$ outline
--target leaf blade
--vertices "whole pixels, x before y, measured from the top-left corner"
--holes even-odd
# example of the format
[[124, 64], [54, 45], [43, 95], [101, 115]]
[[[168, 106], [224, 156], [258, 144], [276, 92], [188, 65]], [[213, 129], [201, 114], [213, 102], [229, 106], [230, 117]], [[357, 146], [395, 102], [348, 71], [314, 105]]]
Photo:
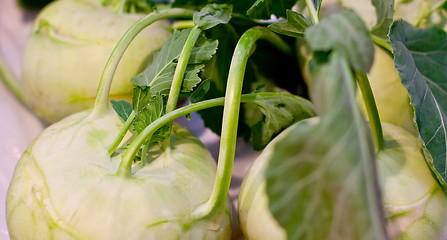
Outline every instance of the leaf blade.
[[435, 28], [425, 29], [418, 29], [400, 20], [395, 22], [391, 27], [390, 35], [391, 43], [395, 56], [394, 60], [396, 69], [398, 70], [402, 83], [407, 89], [410, 96], [410, 101], [415, 110], [415, 117], [419, 132], [424, 143], [432, 158], [428, 158], [428, 164], [443, 186], [447, 186], [446, 182], [447, 174], [447, 155], [446, 157], [447, 148], [447, 72], [444, 67], [447, 63], [447, 35], [444, 31]]

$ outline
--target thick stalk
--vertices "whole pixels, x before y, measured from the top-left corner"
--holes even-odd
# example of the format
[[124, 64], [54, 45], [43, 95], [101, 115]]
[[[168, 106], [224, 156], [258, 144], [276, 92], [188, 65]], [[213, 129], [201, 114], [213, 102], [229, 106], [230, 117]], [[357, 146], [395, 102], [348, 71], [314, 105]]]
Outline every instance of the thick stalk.
[[[225, 101], [225, 97], [220, 97], [222, 98], [217, 98], [203, 101], [186, 106], [175, 110], [171, 112], [164, 115], [147, 126], [132, 142], [129, 146], [124, 155], [116, 175], [120, 175], [124, 177], [131, 177], [131, 166], [136, 154], [141, 147], [147, 139], [151, 137], [153, 133], [163, 126], [179, 117], [198, 111], [213, 107], [220, 106], [224, 105]], [[255, 100], [264, 99], [274, 98], [283, 93], [258, 93], [256, 94], [246, 94], [241, 97], [241, 102], [254, 102]], [[231, 168], [230, 171], [231, 174]]]
[[23, 87], [20, 83], [18, 79], [7, 65], [5, 61], [1, 55], [0, 56], [0, 78], [2, 81], [10, 91], [14, 94], [16, 98], [22, 102], [26, 107], [31, 108], [32, 104], [31, 100], [26, 93]]
[[381, 151], [385, 148], [384, 139], [382, 128], [378, 111], [370, 84], [366, 74], [363, 72], [356, 72], [357, 77], [357, 81], [361, 92], [364, 103], [365, 103], [366, 109], [370, 124], [377, 151]]
[[309, 13], [314, 24], [318, 24], [319, 22], [318, 12], [317, 11], [315, 6], [312, 0], [306, 0], [306, 3]]
[[289, 52], [288, 47], [279, 37], [265, 28], [256, 27], [246, 31], [241, 37], [235, 49], [231, 63], [227, 82], [221, 136], [217, 172], [214, 188], [209, 200], [194, 210], [193, 215], [196, 220], [207, 216], [222, 205], [226, 199], [230, 184], [235, 153], [238, 123], [243, 81], [247, 62], [251, 52], [252, 52], [256, 41], [261, 38], [270, 42], [282, 51]]
[[162, 19], [180, 17], [192, 17], [194, 12], [195, 11], [184, 9], [180, 9], [174, 8], [172, 9], [160, 10], [160, 11], [151, 13], [138, 21], [130, 28], [128, 30], [119, 41], [113, 50], [106, 64], [105, 68], [101, 77], [99, 85], [96, 96], [95, 106], [91, 114], [91, 118], [105, 113], [108, 111], [109, 105], [108, 101], [110, 88], [112, 83], [113, 76], [115, 72], [119, 62], [125, 51], [134, 38], [146, 27], [155, 22]]

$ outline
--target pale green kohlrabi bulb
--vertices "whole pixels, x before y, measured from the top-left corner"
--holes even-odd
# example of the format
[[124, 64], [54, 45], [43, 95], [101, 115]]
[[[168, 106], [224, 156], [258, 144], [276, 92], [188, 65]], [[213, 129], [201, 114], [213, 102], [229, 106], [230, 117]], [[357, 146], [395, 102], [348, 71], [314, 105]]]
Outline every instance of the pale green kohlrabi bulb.
[[208, 199], [212, 191], [215, 178], [215, 163], [211, 155], [201, 142], [185, 129], [174, 124], [169, 147], [164, 152], [157, 146], [150, 147], [148, 164], [140, 166], [139, 161], [135, 162], [132, 171], [132, 177], [128, 178], [115, 174], [122, 156], [122, 152], [111, 157], [107, 156], [107, 149], [123, 125], [116, 113], [111, 112], [97, 119], [92, 119], [85, 111], [68, 117], [43, 131], [22, 156], [15, 170], [7, 196], [7, 223], [11, 239], [89, 239], [93, 240], [174, 239], [229, 239], [231, 232], [231, 214], [228, 200], [210, 216], [201, 220], [196, 220], [191, 217], [193, 210]]
[[[32, 30], [25, 46], [22, 67], [22, 75], [25, 87], [33, 103], [32, 109], [44, 120], [52, 123], [70, 114], [93, 107], [94, 101], [100, 78], [110, 54], [118, 41], [131, 25], [145, 15], [139, 14], [133, 14], [117, 13], [92, 1], [80, 0], [58, 0], [45, 7], [36, 18]], [[158, 50], [170, 34], [170, 25], [168, 21], [158, 21], [142, 31], [130, 45], [119, 64], [111, 89], [110, 97], [114, 99], [130, 98], [132, 89], [130, 79], [143, 70], [151, 59], [154, 51]]]
[[[385, 135], [387, 149], [377, 153], [379, 179], [383, 194], [383, 203], [387, 224], [387, 231], [390, 239], [418, 240], [423, 239], [436, 239], [441, 236], [446, 222], [447, 204], [447, 199], [440, 186], [432, 175], [425, 161], [420, 144], [415, 136], [400, 127], [384, 123], [383, 127]], [[281, 240], [287, 239], [287, 233], [279, 224], [269, 210], [266, 189], [266, 181], [264, 175], [276, 144], [282, 144], [286, 138], [291, 129], [296, 127], [302, 122], [298, 122], [281, 133], [265, 148], [263, 152], [254, 162], [243, 181], [240, 192], [238, 203], [238, 211], [241, 228], [248, 240], [276, 239]]]

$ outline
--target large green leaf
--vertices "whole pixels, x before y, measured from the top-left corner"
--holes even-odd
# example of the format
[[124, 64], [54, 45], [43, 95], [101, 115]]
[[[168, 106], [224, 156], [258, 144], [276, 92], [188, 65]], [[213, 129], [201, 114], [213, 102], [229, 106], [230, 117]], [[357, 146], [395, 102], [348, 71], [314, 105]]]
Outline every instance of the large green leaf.
[[[172, 34], [162, 47], [160, 51], [155, 55], [154, 59], [144, 71], [132, 79], [132, 82], [140, 86], [149, 86], [151, 95], [159, 93], [166, 95], [169, 93], [170, 88], [177, 64], [177, 62], [190, 31], [188, 28], [187, 30], [177, 31]], [[190, 56], [183, 80], [182, 91], [185, 92], [191, 92], [196, 85], [201, 81], [198, 74], [203, 68], [206, 61], [207, 61], [216, 53], [218, 42], [209, 40], [202, 34], [197, 41]]]
[[286, 231], [289, 239], [330, 239], [334, 240], [357, 239], [367, 240], [372, 239], [387, 239], [385, 230], [381, 204], [380, 193], [375, 173], [375, 160], [373, 144], [364, 119], [357, 106], [355, 95], [355, 86], [351, 70], [348, 65], [348, 59], [335, 50], [331, 54], [328, 63], [320, 67], [312, 83], [311, 96], [320, 115], [320, 119], [305, 120], [301, 123], [288, 130], [288, 134], [278, 141], [273, 148], [273, 153], [266, 172], [267, 188], [270, 210], [279, 223]]
[[111, 99], [110, 101], [115, 112], [125, 121], [127, 120], [130, 115], [132, 111], [132, 104], [124, 100], [118, 100], [118, 101]]
[[428, 158], [429, 165], [444, 185], [447, 176], [447, 158], [446, 154], [447, 150], [447, 42], [447, 34], [442, 30], [437, 28], [423, 29], [416, 28], [402, 21], [397, 21], [391, 26], [390, 37], [391, 43], [394, 53], [394, 60], [396, 69], [398, 70], [403, 84], [407, 89], [410, 96], [411, 103], [415, 110], [416, 123], [425, 146], [431, 154], [432, 158]]
[[344, 10], [339, 13], [332, 15], [324, 19], [318, 24], [308, 28], [305, 37], [312, 50], [317, 51], [329, 51], [333, 49], [338, 49], [344, 55], [346, 55], [351, 66], [356, 70], [368, 72], [373, 62], [374, 50], [373, 43], [369, 35], [369, 32], [364, 24], [354, 11], [350, 10]]

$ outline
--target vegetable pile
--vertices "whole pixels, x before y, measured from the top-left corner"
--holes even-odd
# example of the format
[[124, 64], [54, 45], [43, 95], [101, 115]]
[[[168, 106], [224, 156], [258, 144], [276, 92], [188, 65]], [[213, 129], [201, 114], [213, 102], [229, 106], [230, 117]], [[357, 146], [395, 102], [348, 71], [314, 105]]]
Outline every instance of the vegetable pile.
[[[11, 239], [238, 239], [238, 225], [247, 239], [444, 239], [447, 221], [447, 71], [447, 34], [444, 29], [447, 19], [447, 1], [425, 0], [402, 1], [384, 0], [316, 0], [240, 1], [176, 0], [168, 3], [143, 0], [58, 0], [44, 7], [36, 20], [25, 50], [23, 69], [23, 88], [0, 60], [0, 76], [16, 95], [44, 121], [55, 122], [43, 131], [23, 154], [18, 163], [7, 194], [7, 223]], [[228, 195], [236, 149], [236, 138], [243, 138], [261, 153], [242, 180], [237, 207], [232, 209]], [[201, 117], [205, 126], [220, 135], [219, 155], [216, 161], [203, 143], [175, 120], [182, 116], [190, 117], [196, 111]], [[237, 211], [239, 219], [232, 219], [232, 211]]]

